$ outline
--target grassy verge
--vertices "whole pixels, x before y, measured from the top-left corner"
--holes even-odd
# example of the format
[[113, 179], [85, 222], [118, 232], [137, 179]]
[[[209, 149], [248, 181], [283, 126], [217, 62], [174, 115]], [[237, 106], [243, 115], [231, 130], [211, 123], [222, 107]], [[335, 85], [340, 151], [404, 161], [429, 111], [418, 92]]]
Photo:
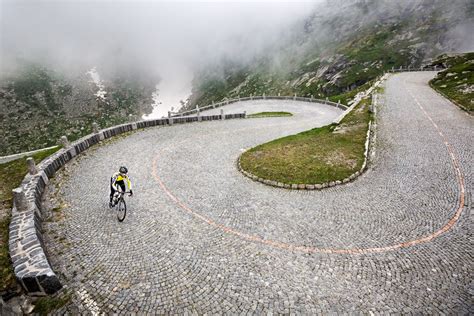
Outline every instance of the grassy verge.
[[42, 297], [38, 299], [35, 303], [35, 307], [33, 311], [33, 312], [38, 314], [41, 315], [47, 315], [56, 310], [64, 306], [70, 302], [71, 300], [71, 294], [67, 293], [56, 297]]
[[293, 114], [289, 112], [258, 112], [260, 113], [256, 113], [247, 115], [248, 118], [254, 118], [271, 117], [284, 117], [293, 116]]
[[259, 177], [288, 184], [316, 184], [339, 180], [346, 178], [360, 169], [364, 160], [365, 143], [368, 126], [371, 116], [368, 110], [371, 98], [361, 100], [359, 105], [341, 121], [339, 125], [332, 124], [275, 140], [255, 147], [242, 154], [240, 162], [243, 169]]
[[[6, 163], [0, 165], [0, 183], [3, 183], [0, 187], [0, 209], [0, 232], [1, 230], [0, 239], [0, 292], [7, 290], [15, 285], [15, 280], [8, 253], [8, 237], [9, 229], [8, 229], [11, 217], [12, 197], [12, 190], [20, 185], [27, 172], [26, 157]], [[32, 156], [36, 163], [38, 163], [45, 158], [57, 151], [59, 147], [48, 150], [32, 155]], [[2, 216], [2, 212], [6, 212], [6, 214]]]
[[430, 81], [430, 86], [456, 103], [461, 106], [467, 111], [472, 114], [474, 111], [474, 53], [468, 53], [466, 54], [451, 56], [441, 56], [438, 61], [438, 63], [442, 63], [448, 66], [448, 68], [442, 72], [438, 73], [437, 77]]

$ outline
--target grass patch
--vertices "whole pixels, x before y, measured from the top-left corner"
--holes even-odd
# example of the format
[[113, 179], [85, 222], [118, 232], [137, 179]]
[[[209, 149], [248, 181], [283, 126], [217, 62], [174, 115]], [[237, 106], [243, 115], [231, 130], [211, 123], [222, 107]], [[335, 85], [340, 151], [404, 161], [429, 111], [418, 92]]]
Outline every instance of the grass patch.
[[365, 142], [369, 122], [371, 118], [368, 108], [372, 98], [365, 99], [337, 125], [333, 124], [278, 139], [255, 147], [242, 154], [240, 162], [243, 169], [259, 177], [288, 184], [316, 184], [339, 180], [346, 178], [360, 169], [364, 160]]
[[[28, 173], [26, 161], [27, 157], [19, 159], [2, 164], [0, 164], [0, 181], [3, 185], [0, 188], [0, 201], [4, 202], [12, 199], [12, 190], [20, 185], [24, 177]], [[60, 149], [60, 147], [50, 149], [31, 155], [37, 164], [47, 157], [51, 155]]]
[[439, 73], [435, 78], [430, 81], [430, 86], [466, 109], [471, 115], [474, 110], [474, 53], [469, 53], [465, 54], [452, 56], [440, 56], [439, 61], [434, 63], [442, 63], [448, 66], [447, 69]]
[[258, 112], [260, 113], [256, 113], [247, 115], [248, 118], [253, 118], [270, 117], [286, 117], [293, 116], [293, 114], [289, 112]]
[[[3, 291], [13, 287], [15, 284], [15, 279], [9, 256], [8, 249], [9, 224], [11, 219], [12, 195], [12, 190], [20, 185], [24, 177], [27, 173], [26, 157], [9, 162], [0, 165], [0, 183], [3, 183], [0, 187], [0, 197], [1, 207], [7, 214], [0, 219], [0, 291]], [[38, 163], [45, 158], [57, 151], [59, 147], [31, 155], [37, 164]]]
[[0, 232], [1, 230], [0, 241], [0, 292], [13, 288], [15, 284], [15, 279], [12, 266], [10, 260], [8, 253], [8, 243], [9, 225], [11, 218], [11, 214], [9, 213], [5, 216], [4, 216], [0, 222]]
[[41, 315], [47, 315], [56, 310], [64, 306], [70, 302], [71, 300], [71, 295], [72, 294], [68, 293], [57, 297], [42, 297], [38, 299], [35, 303], [35, 307], [33, 311], [35, 313], [37, 313]]

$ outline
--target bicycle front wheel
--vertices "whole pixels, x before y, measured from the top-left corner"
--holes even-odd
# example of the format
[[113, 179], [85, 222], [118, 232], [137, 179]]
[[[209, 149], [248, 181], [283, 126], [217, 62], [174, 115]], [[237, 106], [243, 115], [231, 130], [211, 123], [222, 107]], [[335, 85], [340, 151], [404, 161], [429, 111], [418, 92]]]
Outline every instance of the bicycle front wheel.
[[120, 222], [121, 222], [125, 219], [126, 213], [126, 204], [124, 200], [125, 199], [120, 199], [118, 203], [117, 210], [117, 217]]

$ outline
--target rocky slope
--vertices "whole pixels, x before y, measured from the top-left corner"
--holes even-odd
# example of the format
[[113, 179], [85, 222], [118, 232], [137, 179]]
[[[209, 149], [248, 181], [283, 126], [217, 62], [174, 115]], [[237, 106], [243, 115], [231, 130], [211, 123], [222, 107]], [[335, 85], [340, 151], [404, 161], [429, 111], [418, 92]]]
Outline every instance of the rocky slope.
[[0, 139], [0, 155], [6, 155], [55, 145], [60, 136], [67, 135], [71, 141], [91, 132], [91, 122], [96, 122], [103, 127], [138, 119], [144, 114], [151, 112], [152, 96], [156, 82], [150, 79], [145, 80], [137, 75], [128, 73], [112, 74], [107, 78], [99, 79], [96, 70], [89, 71], [83, 70], [76, 73], [67, 73], [61, 72], [35, 64], [23, 63], [18, 71], [2, 80], [0, 84], [0, 131], [2, 135]]
[[440, 65], [447, 69], [437, 74], [437, 77], [430, 81], [430, 85], [439, 92], [450, 99], [455, 101], [458, 105], [469, 113], [474, 114], [474, 53], [469, 53], [451, 55], [453, 54], [442, 55], [433, 62], [434, 65]]
[[211, 65], [207, 65], [195, 76], [193, 93], [186, 108], [193, 108], [196, 104], [203, 105], [240, 95], [260, 94], [294, 94], [319, 97], [336, 96], [355, 89], [393, 67], [419, 67], [432, 58], [442, 53], [459, 49], [466, 44], [466, 38], [472, 44], [467, 31], [473, 25], [474, 3], [465, 0], [451, 2], [439, 0], [394, 1], [384, 0], [357, 0], [353, 1], [329, 1], [313, 12], [311, 16], [283, 34], [280, 42], [269, 46], [265, 55], [256, 57], [250, 62], [240, 62], [234, 59], [222, 59]]

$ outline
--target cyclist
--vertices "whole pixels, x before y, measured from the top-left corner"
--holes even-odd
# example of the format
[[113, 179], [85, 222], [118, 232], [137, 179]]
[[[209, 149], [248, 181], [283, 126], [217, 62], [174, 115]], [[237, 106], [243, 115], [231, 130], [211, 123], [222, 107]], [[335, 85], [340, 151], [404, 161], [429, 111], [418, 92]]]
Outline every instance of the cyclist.
[[124, 166], [119, 167], [119, 172], [115, 173], [114, 174], [111, 178], [111, 189], [109, 207], [113, 207], [113, 200], [114, 194], [118, 191], [123, 192], [127, 191], [125, 189], [125, 182], [126, 180], [127, 184], [131, 197], [133, 195], [131, 182], [127, 174], [129, 170]]

